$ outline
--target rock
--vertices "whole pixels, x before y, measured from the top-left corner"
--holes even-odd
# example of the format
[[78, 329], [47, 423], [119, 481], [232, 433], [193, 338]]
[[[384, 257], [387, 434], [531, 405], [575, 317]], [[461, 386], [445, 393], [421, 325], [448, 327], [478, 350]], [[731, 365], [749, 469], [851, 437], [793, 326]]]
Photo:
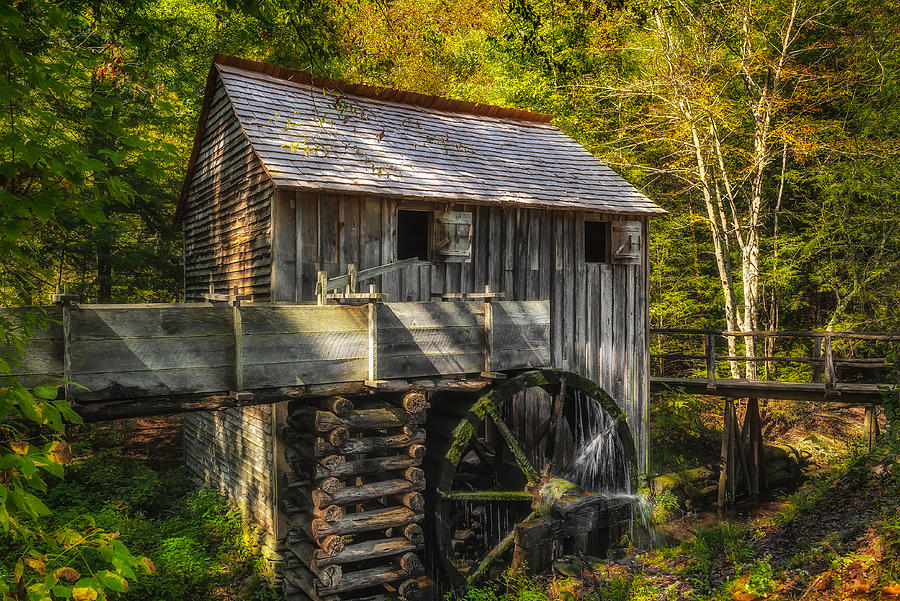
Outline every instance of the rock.
[[237, 599], [246, 599], [252, 596], [261, 585], [262, 583], [258, 575], [256, 574], [252, 574], [244, 579], [236, 596]]
[[571, 555], [566, 555], [558, 558], [553, 561], [552, 567], [555, 572], [561, 575], [572, 578], [579, 578], [583, 577], [585, 568], [585, 563], [578, 557]]

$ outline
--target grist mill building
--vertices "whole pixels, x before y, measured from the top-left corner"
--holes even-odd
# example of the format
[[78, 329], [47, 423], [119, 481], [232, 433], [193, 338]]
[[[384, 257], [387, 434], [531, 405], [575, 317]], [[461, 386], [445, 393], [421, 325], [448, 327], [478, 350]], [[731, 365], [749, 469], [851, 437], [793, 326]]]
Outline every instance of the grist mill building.
[[[396, 319], [413, 332], [443, 305], [470, 303], [480, 329], [490, 300], [542, 302], [549, 323], [522, 321], [515, 330], [529, 348], [506, 362], [495, 348], [493, 371], [486, 371], [481, 348], [466, 352], [468, 317], [450, 318], [427, 340], [416, 340], [417, 359], [396, 350], [404, 344], [380, 347], [378, 361], [398, 360], [380, 370], [378, 378], [439, 377], [450, 371], [489, 384], [503, 377], [504, 368], [547, 365], [581, 375], [607, 392], [625, 415], [635, 441], [638, 471], [646, 468], [648, 416], [648, 221], [663, 210], [555, 126], [548, 115], [318, 78], [282, 67], [219, 55], [210, 70], [192, 153], [178, 203], [176, 223], [183, 232], [185, 301], [202, 302], [206, 293], [231, 294], [252, 305], [333, 304], [364, 297], [411, 308]], [[189, 414], [185, 418], [185, 450], [189, 468], [241, 504], [252, 518], [280, 539], [290, 535], [283, 499], [287, 488], [309, 486], [283, 457], [285, 424], [322, 417], [301, 408], [292, 413], [274, 403]], [[352, 591], [381, 583], [401, 596], [415, 597], [413, 584], [398, 592], [378, 567], [351, 573], [344, 565], [343, 580], [314, 561], [323, 554], [301, 542], [291, 559], [313, 570], [291, 578], [285, 588], [319, 598], [350, 598]], [[266, 343], [288, 349], [280, 362], [262, 358], [254, 365], [245, 350], [243, 375], [266, 385], [282, 385], [299, 361], [288, 337]], [[327, 382], [367, 380], [355, 374], [358, 356], [344, 349], [316, 369]], [[519, 405], [520, 420], [538, 426], [549, 404], [534, 400]], [[431, 349], [446, 339], [464, 350], [436, 361]], [[324, 529], [303, 535], [320, 545], [331, 544]], [[365, 346], [365, 337], [348, 337], [349, 345]], [[319, 360], [336, 349], [314, 348]], [[419, 441], [407, 425], [408, 444]], [[400, 262], [394, 269], [367, 271]], [[339, 440], [321, 446], [340, 448]]]

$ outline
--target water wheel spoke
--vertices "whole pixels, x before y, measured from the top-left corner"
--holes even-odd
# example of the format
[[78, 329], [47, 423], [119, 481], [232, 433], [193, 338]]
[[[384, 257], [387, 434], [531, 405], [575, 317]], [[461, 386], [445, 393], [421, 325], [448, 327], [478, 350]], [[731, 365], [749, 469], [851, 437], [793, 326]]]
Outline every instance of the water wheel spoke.
[[513, 502], [532, 501], [533, 497], [530, 493], [523, 491], [462, 491], [458, 490], [444, 491], [438, 491], [438, 493], [443, 500], [472, 502], [476, 501], [491, 502]]
[[[492, 563], [505, 553], [513, 543], [515, 538], [515, 525], [506, 535], [484, 558], [478, 565], [476, 569], [468, 574], [466, 579], [469, 586], [481, 579], [490, 567]], [[532, 511], [523, 521], [527, 522], [538, 515], [537, 511]]]
[[497, 412], [496, 407], [491, 406], [488, 410], [491, 417], [505, 441], [507, 447], [515, 459], [517, 464], [529, 483], [537, 483], [540, 479], [538, 472], [531, 463], [515, 436]]
[[559, 424], [562, 419], [562, 407], [566, 392], [565, 384], [561, 382], [556, 393], [553, 397], [553, 404], [549, 428], [552, 444], [550, 455], [551, 459], [550, 464], [550, 469], [551, 473], [558, 473], [561, 466], [562, 445], [561, 440], [562, 429]]

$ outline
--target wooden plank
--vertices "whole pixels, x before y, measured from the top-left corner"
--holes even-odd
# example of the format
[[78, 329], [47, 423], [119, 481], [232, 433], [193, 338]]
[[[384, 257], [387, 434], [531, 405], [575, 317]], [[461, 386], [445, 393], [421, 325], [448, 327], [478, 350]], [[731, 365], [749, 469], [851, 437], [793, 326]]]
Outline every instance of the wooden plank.
[[455, 326], [463, 326], [477, 328], [483, 328], [483, 308], [481, 302], [413, 302], [409, 303], [393, 303], [383, 304], [378, 307], [379, 330], [403, 328], [411, 330]]
[[489, 220], [489, 231], [488, 238], [485, 242], [485, 251], [488, 265], [488, 284], [495, 290], [502, 291], [503, 282], [502, 273], [503, 244], [502, 231], [502, 209], [498, 207], [490, 207]]
[[296, 196], [297, 270], [297, 302], [308, 302], [315, 299], [315, 285], [319, 259], [318, 254], [318, 218], [317, 195], [313, 193], [306, 193], [298, 192]]
[[586, 335], [585, 302], [585, 288], [586, 282], [584, 254], [584, 214], [580, 212], [575, 215], [573, 236], [574, 282], [574, 296], [575, 328], [574, 336], [575, 346], [575, 369], [578, 373], [587, 374], [587, 358], [585, 354]]
[[613, 288], [612, 268], [607, 264], [600, 264], [600, 298], [599, 302], [600, 320], [599, 345], [600, 350], [599, 357], [600, 385], [608, 392], [612, 391], [613, 381], [612, 357], [613, 303]]
[[359, 266], [359, 228], [360, 208], [362, 201], [359, 197], [340, 195], [340, 218], [341, 222], [339, 230], [340, 240], [340, 266], [339, 273], [348, 273], [348, 265], [352, 263]]
[[447, 375], [479, 374], [483, 370], [484, 358], [483, 352], [480, 350], [469, 354], [457, 354], [415, 355], [380, 357], [378, 372], [382, 379]]
[[286, 387], [292, 386], [345, 382], [361, 382], [367, 379], [368, 373], [368, 358], [364, 356], [341, 359], [298, 362], [269, 365], [245, 365], [245, 385], [246, 389], [263, 388]]
[[528, 210], [528, 258], [527, 271], [526, 300], [537, 300], [541, 299], [540, 292], [541, 266], [541, 219], [543, 211], [535, 209]]
[[293, 192], [279, 191], [274, 195], [272, 214], [272, 270], [271, 274], [272, 298], [275, 302], [280, 301], [294, 302], [296, 298], [296, 264], [297, 256], [296, 233], [296, 212]]
[[576, 370], [576, 358], [581, 350], [575, 348], [575, 337], [576, 317], [574, 303], [574, 280], [576, 276], [575, 257], [575, 214], [565, 213], [563, 217], [563, 239], [564, 245], [563, 250], [564, 256], [563, 281], [564, 285], [563, 292], [563, 320], [562, 325], [563, 365], [565, 369]]
[[[9, 361], [10, 376], [21, 376], [26, 374], [41, 375], [47, 375], [62, 379], [64, 375], [64, 363], [63, 358], [65, 347], [63, 337], [57, 338], [34, 339], [25, 346], [25, 353], [20, 358], [15, 349], [7, 347], [0, 347], [0, 356]], [[17, 358], [22, 364], [9, 360], [13, 357]]]
[[234, 366], [234, 335], [211, 336], [138, 338], [77, 340], [72, 343], [72, 375], [77, 382], [80, 375], [95, 373], [122, 372], [122, 378], [127, 378], [127, 372], [154, 371], [173, 369]]
[[340, 206], [338, 196], [334, 194], [321, 193], [319, 200], [319, 245], [320, 269], [326, 270], [330, 274], [336, 274], [340, 272]]
[[[396, 201], [385, 198], [382, 202], [381, 253], [381, 261], [383, 265], [397, 260], [397, 216]], [[381, 276], [381, 291], [387, 295], [390, 301], [400, 301], [400, 290], [399, 285], [400, 273], [392, 272]]]
[[244, 335], [244, 365], [260, 365], [308, 361], [331, 360], [363, 357], [367, 356], [366, 347], [368, 339], [368, 330], [338, 330], [323, 332], [310, 332], [283, 334]]
[[322, 307], [312, 305], [290, 306], [252, 305], [242, 306], [242, 314], [245, 337], [266, 334], [282, 334], [316, 332], [365, 331], [368, 327], [367, 307], [329, 305]]
[[118, 339], [140, 337], [148, 338], [155, 337], [232, 335], [230, 308], [224, 306], [218, 307], [196, 304], [151, 304], [125, 306], [81, 305], [73, 308], [71, 316], [73, 343], [83, 340], [98, 339]]
[[[382, 204], [379, 199], [367, 196], [361, 199], [359, 229], [359, 245], [358, 268], [362, 270], [375, 267], [384, 264], [381, 259], [382, 252], [381, 245], [381, 234]], [[380, 280], [376, 277], [369, 280], [359, 280], [359, 290], [367, 290], [370, 283], [379, 284]]]
[[599, 327], [600, 321], [599, 317], [600, 289], [600, 272], [598, 264], [587, 264], [586, 269], [586, 276], [587, 280], [585, 291], [586, 347], [585, 351], [586, 359], [586, 376], [594, 382], [600, 383], [599, 362]]
[[377, 350], [379, 357], [388, 357], [414, 354], [429, 355], [471, 353], [475, 353], [483, 351], [485, 343], [485, 334], [483, 329], [472, 327], [449, 326], [444, 328], [433, 328], [410, 330], [397, 328], [389, 329], [379, 329], [378, 334]]
[[536, 300], [547, 300], [551, 299], [551, 283], [554, 274], [553, 271], [553, 220], [551, 211], [542, 211], [540, 214], [540, 248], [539, 271], [539, 293]]
[[147, 371], [73, 374], [76, 382], [89, 390], [73, 389], [72, 393], [74, 399], [82, 402], [115, 398], [136, 398], [188, 394], [207, 392], [225, 391], [229, 389], [233, 375], [231, 366], [227, 367], [190, 368]]
[[516, 235], [516, 222], [517, 212], [515, 208], [509, 207], [504, 207], [502, 217], [503, 238], [502, 257], [503, 281], [501, 289], [505, 292], [512, 298], [519, 298], [516, 294], [514, 285], [515, 279]]
[[564, 293], [564, 282], [565, 274], [561, 271], [564, 263], [564, 244], [562, 228], [562, 212], [555, 210], [552, 214], [552, 261], [551, 266], [553, 270], [554, 276], [551, 280], [551, 342], [553, 365], [562, 367], [564, 360], [562, 329], [563, 325]]

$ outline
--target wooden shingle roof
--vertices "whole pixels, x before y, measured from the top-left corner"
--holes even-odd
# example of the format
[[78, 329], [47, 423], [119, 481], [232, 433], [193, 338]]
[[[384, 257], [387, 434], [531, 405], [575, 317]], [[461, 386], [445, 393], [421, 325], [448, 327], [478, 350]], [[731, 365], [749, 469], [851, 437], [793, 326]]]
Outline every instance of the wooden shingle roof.
[[[284, 188], [367, 194], [447, 202], [500, 203], [638, 214], [665, 212], [625, 180], [551, 123], [548, 115], [317, 78], [306, 73], [217, 54], [214, 65], [247, 138], [277, 187]], [[188, 166], [188, 180], [193, 166]]]

